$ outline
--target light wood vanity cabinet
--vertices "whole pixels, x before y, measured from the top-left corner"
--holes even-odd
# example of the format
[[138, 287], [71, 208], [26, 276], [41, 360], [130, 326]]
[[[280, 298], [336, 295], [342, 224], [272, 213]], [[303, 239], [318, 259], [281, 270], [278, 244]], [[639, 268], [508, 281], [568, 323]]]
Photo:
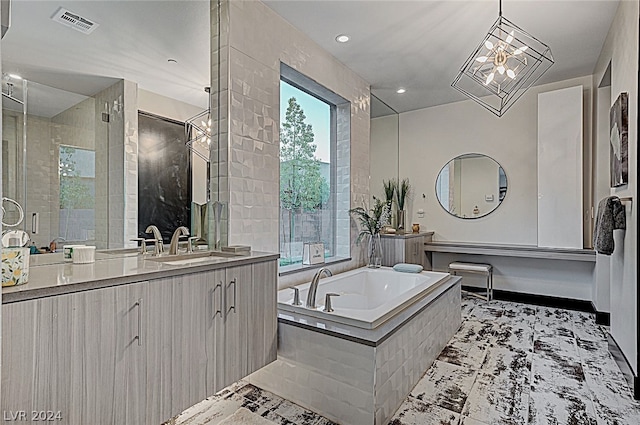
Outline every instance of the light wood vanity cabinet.
[[172, 277], [71, 294], [5, 304], [2, 309], [3, 364], [2, 383], [2, 411], [61, 411], [61, 424], [160, 424], [185, 409], [274, 360], [276, 356], [277, 309], [276, 304], [277, 271], [275, 260], [247, 265]]
[[424, 248], [424, 244], [432, 239], [432, 232], [417, 234], [385, 234], [381, 235], [382, 254], [382, 265], [391, 267], [399, 263], [408, 263], [421, 265], [427, 269], [425, 253]]
[[41, 412], [60, 412], [61, 424], [91, 423], [144, 423], [144, 406], [146, 398], [144, 380], [146, 376], [144, 351], [138, 342], [143, 322], [140, 300], [145, 300], [146, 282], [79, 293], [6, 304], [2, 308], [2, 336], [3, 340], [2, 361], [2, 411], [26, 411], [26, 422], [30, 424], [32, 415]]

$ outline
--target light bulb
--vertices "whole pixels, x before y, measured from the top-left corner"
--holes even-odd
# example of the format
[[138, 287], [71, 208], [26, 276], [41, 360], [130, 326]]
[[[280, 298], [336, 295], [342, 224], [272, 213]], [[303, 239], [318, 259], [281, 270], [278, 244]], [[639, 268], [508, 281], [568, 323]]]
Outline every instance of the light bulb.
[[494, 46], [492, 42], [488, 40], [486, 40], [485, 43], [485, 47], [490, 50], [492, 50]]
[[514, 32], [515, 31], [511, 31], [511, 32], [506, 38], [506, 43], [509, 44], [513, 41], [514, 37], [513, 38]]
[[493, 81], [495, 74], [494, 72], [491, 72], [487, 77], [485, 84], [486, 85], [490, 84]]
[[487, 61], [488, 59], [488, 57], [486, 56], [481, 56], [477, 58], [476, 57], [476, 61], [483, 63]]
[[506, 71], [508, 76], [512, 79], [515, 79], [516, 74], [515, 73], [513, 70], [509, 69]]
[[523, 46], [523, 47], [516, 49], [513, 54], [515, 55], [519, 55], [526, 51], [528, 48], [528, 46]]
[[501, 65], [497, 67], [497, 71], [501, 74], [499, 75], [503, 75], [505, 71], [505, 67], [502, 65]]

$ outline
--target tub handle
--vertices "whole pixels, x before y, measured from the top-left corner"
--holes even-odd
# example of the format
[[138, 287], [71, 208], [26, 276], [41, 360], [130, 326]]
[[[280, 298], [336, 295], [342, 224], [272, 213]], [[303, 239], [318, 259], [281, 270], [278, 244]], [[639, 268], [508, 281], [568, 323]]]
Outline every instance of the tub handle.
[[300, 300], [299, 289], [299, 288], [294, 287], [292, 288], [294, 291], [294, 296], [293, 300], [292, 305], [297, 306], [301, 306], [302, 304]]
[[334, 296], [340, 296], [340, 294], [334, 293], [327, 293], [325, 296], [325, 306], [323, 310], [325, 312], [333, 312], [334, 310], [332, 307], [331, 297]]

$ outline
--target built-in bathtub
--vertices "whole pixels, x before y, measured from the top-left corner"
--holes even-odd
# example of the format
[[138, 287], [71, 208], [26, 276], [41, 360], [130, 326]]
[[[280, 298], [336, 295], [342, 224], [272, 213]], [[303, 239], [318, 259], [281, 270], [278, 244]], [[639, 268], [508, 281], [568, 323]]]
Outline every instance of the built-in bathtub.
[[[388, 268], [374, 269], [358, 269], [320, 280], [316, 300], [319, 307], [313, 310], [300, 306], [292, 306], [293, 290], [289, 288], [278, 292], [278, 360], [250, 376], [249, 381], [256, 385], [297, 403], [343, 425], [387, 424], [399, 406], [460, 326], [461, 319], [460, 298], [460, 278], [443, 273], [425, 272], [417, 274], [400, 273]], [[338, 293], [341, 297], [333, 297], [332, 302], [335, 311], [331, 313], [322, 312], [326, 292]], [[310, 284], [298, 285], [303, 305]]]
[[[376, 328], [419, 298], [436, 289], [441, 282], [449, 277], [448, 273], [425, 271], [421, 273], [401, 273], [387, 267], [382, 267], [377, 269], [367, 268], [357, 269], [334, 276], [322, 278], [319, 282], [316, 298], [317, 309], [307, 309], [304, 305], [310, 287], [310, 283], [298, 285], [302, 306], [292, 306], [294, 291], [290, 288], [279, 291], [278, 296], [278, 309], [293, 312], [368, 329]], [[332, 306], [334, 311], [330, 313], [323, 312], [326, 293], [334, 293], [340, 295], [332, 298]]]

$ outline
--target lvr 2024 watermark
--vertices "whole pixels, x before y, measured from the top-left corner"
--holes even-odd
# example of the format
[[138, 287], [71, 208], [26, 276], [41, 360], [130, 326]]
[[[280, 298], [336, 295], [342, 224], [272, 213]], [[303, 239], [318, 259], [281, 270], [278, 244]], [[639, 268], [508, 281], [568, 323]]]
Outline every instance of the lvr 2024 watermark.
[[46, 410], [38, 411], [12, 410], [3, 410], [3, 420], [6, 422], [12, 422], [28, 421], [35, 422], [40, 421], [45, 422], [62, 421], [62, 416], [61, 411], [56, 411]]

